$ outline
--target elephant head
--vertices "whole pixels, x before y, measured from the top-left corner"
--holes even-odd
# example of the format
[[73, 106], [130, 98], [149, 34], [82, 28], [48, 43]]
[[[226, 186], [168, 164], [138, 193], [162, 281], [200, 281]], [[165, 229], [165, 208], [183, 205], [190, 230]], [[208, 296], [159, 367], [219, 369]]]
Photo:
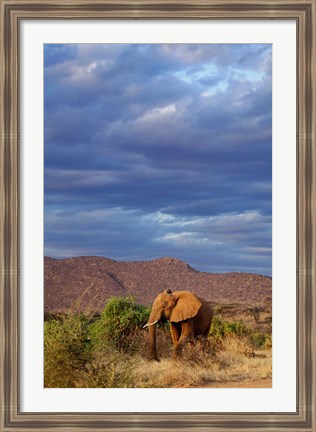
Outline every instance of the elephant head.
[[149, 327], [150, 341], [150, 355], [152, 359], [158, 360], [156, 346], [156, 325], [158, 322], [167, 320], [173, 323], [178, 323], [187, 320], [196, 316], [202, 304], [196, 296], [192, 292], [186, 291], [179, 291], [172, 293], [171, 290], [167, 290], [157, 296], [153, 304], [151, 313], [148, 322], [144, 327]]

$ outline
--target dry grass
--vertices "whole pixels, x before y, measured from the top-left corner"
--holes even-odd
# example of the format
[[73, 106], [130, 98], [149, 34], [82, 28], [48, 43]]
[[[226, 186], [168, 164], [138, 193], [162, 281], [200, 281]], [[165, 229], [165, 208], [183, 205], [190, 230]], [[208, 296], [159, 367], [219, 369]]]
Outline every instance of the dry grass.
[[[199, 340], [192, 346], [186, 344], [180, 360], [172, 360], [172, 344], [170, 333], [164, 326], [157, 329], [157, 350], [161, 359], [159, 363], [149, 360], [149, 332], [139, 329], [124, 337], [125, 350], [120, 350], [114, 342], [97, 334], [94, 323], [79, 315], [67, 315], [61, 320], [53, 319], [45, 322], [45, 387], [58, 388], [62, 387], [105, 388], [187, 388], [216, 387], [232, 388], [237, 387], [271, 387], [272, 367], [271, 338], [260, 342], [260, 333], [250, 332], [242, 326], [228, 327], [219, 322], [204, 348]], [[259, 350], [254, 353], [254, 347], [266, 347]], [[226, 330], [223, 335], [220, 330]], [[269, 336], [268, 332], [262, 336]], [[238, 334], [231, 331], [239, 331]]]
[[216, 383], [251, 381], [271, 378], [272, 374], [272, 360], [271, 351], [266, 350], [259, 353], [254, 353], [250, 345], [243, 339], [232, 336], [223, 341], [220, 347], [214, 350], [211, 346], [208, 350], [201, 351], [199, 347], [189, 348], [184, 352], [181, 360], [173, 360], [169, 358], [164, 358], [159, 362], [151, 362], [139, 356], [138, 366], [134, 371], [134, 379], [135, 387], [149, 388], [154, 387], [164, 388], [177, 387], [187, 388], [194, 387], [206, 387], [209, 385], [216, 388]]

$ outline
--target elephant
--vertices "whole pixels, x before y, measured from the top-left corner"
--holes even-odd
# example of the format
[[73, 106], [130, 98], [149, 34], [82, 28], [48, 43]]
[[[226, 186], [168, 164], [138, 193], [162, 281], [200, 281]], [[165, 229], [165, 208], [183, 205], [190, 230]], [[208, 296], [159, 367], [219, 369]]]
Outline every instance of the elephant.
[[193, 293], [189, 291], [178, 291], [172, 292], [169, 288], [156, 297], [152, 307], [148, 322], [144, 327], [149, 327], [150, 343], [150, 359], [159, 361], [157, 354], [156, 343], [156, 323], [168, 320], [170, 324], [170, 328], [173, 345], [173, 358], [176, 359], [181, 355], [182, 349], [186, 342], [191, 341], [196, 337], [201, 336], [206, 339], [208, 335], [214, 313], [212, 308], [206, 300], [198, 297]]

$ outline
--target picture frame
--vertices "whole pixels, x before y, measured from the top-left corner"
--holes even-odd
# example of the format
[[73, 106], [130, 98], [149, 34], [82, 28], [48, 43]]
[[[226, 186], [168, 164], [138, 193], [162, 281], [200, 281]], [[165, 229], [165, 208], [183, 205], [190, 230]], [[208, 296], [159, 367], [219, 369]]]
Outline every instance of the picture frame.
[[[239, 0], [232, 2], [228, 0], [208, 0], [201, 2], [163, 0], [159, 2], [149, 0], [136, 2], [125, 1], [115, 2], [100, 0], [94, 3], [80, 0], [63, 2], [26, 0], [0, 0], [1, 8], [0, 20], [2, 29], [0, 51], [2, 66], [0, 70], [1, 89], [0, 122], [1, 137], [0, 158], [0, 190], [1, 204], [0, 219], [1, 223], [0, 248], [1, 271], [0, 276], [0, 332], [1, 336], [0, 363], [0, 431], [47, 430], [116, 431], [185, 430], [189, 431], [200, 430], [217, 431], [272, 430], [279, 431], [288, 430], [303, 431], [314, 430], [316, 426], [315, 345], [315, 260], [314, 246], [316, 242], [314, 209], [315, 191], [313, 168], [316, 162], [315, 153], [316, 64], [315, 57], [316, 34], [315, 30], [316, 14], [316, 4], [314, 0], [276, 0], [272, 3], [262, 0]], [[111, 413], [27, 413], [20, 410], [20, 384], [19, 375], [20, 343], [19, 316], [21, 268], [19, 243], [20, 233], [20, 124], [20, 20], [37, 20], [65, 19], [166, 20], [194, 19], [200, 20], [295, 20], [297, 32], [297, 191], [297, 262], [296, 266], [297, 288], [297, 397], [296, 412], [290, 413], [271, 412], [267, 413], [143, 413], [139, 412]]]

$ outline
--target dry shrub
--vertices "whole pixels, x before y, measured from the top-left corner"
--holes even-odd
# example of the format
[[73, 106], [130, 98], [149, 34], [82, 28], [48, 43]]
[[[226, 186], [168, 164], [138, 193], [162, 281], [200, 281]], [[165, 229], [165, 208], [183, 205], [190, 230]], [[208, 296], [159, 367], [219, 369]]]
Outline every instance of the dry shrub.
[[44, 382], [45, 387], [76, 387], [81, 380], [82, 375], [86, 372], [90, 356], [90, 348], [87, 342], [88, 322], [84, 316], [76, 314], [70, 314], [44, 323], [44, 369], [45, 371]]
[[246, 338], [242, 338], [235, 335], [231, 335], [216, 345], [209, 344], [202, 350], [198, 343], [192, 347], [188, 346], [183, 350], [181, 358], [177, 360], [163, 358], [160, 362], [150, 361], [143, 358], [139, 358], [138, 365], [134, 372], [134, 387], [158, 387], [162, 388], [177, 387], [207, 387], [210, 385], [216, 387], [216, 383], [231, 382], [231, 387], [234, 387], [234, 382], [238, 382], [271, 378], [272, 370], [271, 353], [269, 352], [256, 356], [251, 345]]
[[269, 351], [264, 352], [260, 351], [260, 355], [256, 355], [252, 345], [248, 338], [244, 337], [239, 337], [232, 334], [224, 339], [222, 349], [217, 353], [215, 361], [219, 368], [218, 381], [239, 381], [264, 379], [272, 377], [272, 361], [271, 352]]
[[138, 369], [134, 373], [135, 387], [148, 388], [159, 388], [182, 387], [187, 387], [196, 382], [193, 369], [188, 363], [177, 361], [170, 359], [163, 359], [159, 362], [153, 361], [148, 361], [142, 358], [140, 358]]
[[244, 337], [237, 336], [232, 334], [223, 339], [222, 344], [222, 348], [218, 354], [219, 358], [224, 353], [228, 355], [231, 355], [235, 362], [238, 358], [249, 357], [256, 357], [254, 352], [253, 347], [248, 338]]
[[77, 387], [90, 388], [129, 388], [134, 386], [132, 375], [133, 370], [135, 367], [135, 363], [133, 358], [118, 352], [110, 345], [104, 343], [104, 346], [98, 346], [93, 353], [93, 357], [90, 362], [86, 371]]
[[[111, 307], [120, 308], [119, 321], [116, 321], [116, 308], [111, 315], [104, 314], [93, 321], [79, 314], [69, 314], [58, 317], [51, 317], [45, 324], [45, 387], [87, 387], [130, 388], [209, 387], [221, 386], [226, 382], [228, 387], [234, 387], [234, 383], [271, 378], [272, 372], [271, 349], [271, 335], [258, 332], [252, 332], [240, 322], [222, 322], [218, 319], [214, 321], [211, 334], [205, 344], [201, 339], [185, 346], [179, 360], [172, 360], [172, 342], [168, 325], [157, 326], [156, 334], [158, 355], [162, 362], [149, 361], [149, 332], [142, 328], [149, 312], [146, 308], [141, 308], [130, 299], [112, 299]], [[260, 352], [256, 355], [253, 350], [260, 348]]]
[[133, 387], [133, 382], [131, 378], [134, 365], [133, 359], [129, 356], [118, 352], [114, 343], [105, 339], [91, 340], [89, 330], [89, 322], [83, 315], [70, 314], [45, 323], [44, 375], [45, 387], [56, 388], [78, 388], [101, 387], [116, 388]]

